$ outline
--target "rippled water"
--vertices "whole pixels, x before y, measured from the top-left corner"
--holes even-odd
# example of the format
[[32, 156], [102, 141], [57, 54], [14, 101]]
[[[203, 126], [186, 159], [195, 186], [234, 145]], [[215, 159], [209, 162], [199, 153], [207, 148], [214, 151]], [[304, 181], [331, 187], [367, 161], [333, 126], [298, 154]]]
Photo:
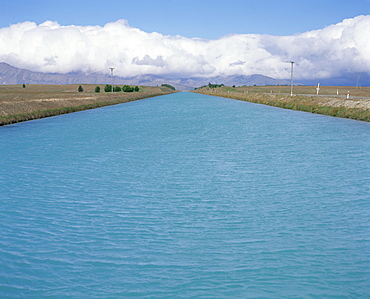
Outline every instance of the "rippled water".
[[362, 122], [286, 110], [238, 101], [188, 93], [179, 93], [119, 105], [17, 124], [0, 128], [0, 297], [76, 297], [205, 298], [336, 298], [340, 297], [365, 298], [370, 296], [370, 124]]

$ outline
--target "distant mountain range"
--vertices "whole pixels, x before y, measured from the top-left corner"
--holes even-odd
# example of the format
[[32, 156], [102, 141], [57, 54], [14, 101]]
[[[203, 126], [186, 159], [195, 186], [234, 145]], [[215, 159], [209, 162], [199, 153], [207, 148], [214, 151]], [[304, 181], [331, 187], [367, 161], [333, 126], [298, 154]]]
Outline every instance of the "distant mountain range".
[[[284, 80], [276, 79], [262, 75], [257, 74], [248, 76], [244, 75], [220, 76], [208, 78], [202, 77], [178, 78], [173, 78], [162, 76], [147, 74], [149, 75], [140, 75], [132, 77], [124, 77], [114, 76], [114, 84], [142, 85], [157, 86], [155, 85], [169, 84], [173, 86], [178, 90], [191, 90], [209, 83], [218, 84], [241, 86], [245, 85], [249, 86], [258, 85], [256, 86], [273, 85], [290, 85], [290, 80]], [[0, 63], [0, 84], [93, 84], [111, 84], [111, 79], [110, 75], [96, 72], [96, 73], [73, 72], [65, 74], [55, 73], [44, 73], [31, 71], [17, 68], [5, 63]], [[358, 84], [361, 86], [370, 86], [370, 74], [362, 74], [358, 81], [358, 75], [350, 74], [341, 78], [323, 79], [319, 81], [321, 85], [345, 85], [354, 86]], [[312, 85], [316, 85], [315, 80], [310, 80], [301, 81], [294, 84]]]
[[370, 74], [368, 73], [347, 73], [345, 74], [344, 74], [340, 77], [335, 77], [320, 79], [304, 80], [300, 80], [300, 83], [304, 85], [315, 86], [319, 83], [323, 86], [350, 86], [363, 87], [370, 86]]
[[[153, 75], [140, 75], [132, 77], [124, 77], [114, 76], [114, 84], [148, 85], [153, 86], [165, 84], [169, 84], [180, 90], [190, 90], [210, 83], [241, 86], [244, 85], [284, 85], [291, 83], [286, 80], [280, 80], [261, 75], [256, 75], [244, 76], [240, 75], [228, 76], [220, 76], [208, 78], [197, 77], [183, 78], [171, 78], [163, 76]], [[6, 63], [0, 63], [0, 84], [87, 84], [111, 84], [111, 79], [110, 75], [99, 73], [72, 72], [67, 74], [35, 72], [23, 69], [16, 68]]]

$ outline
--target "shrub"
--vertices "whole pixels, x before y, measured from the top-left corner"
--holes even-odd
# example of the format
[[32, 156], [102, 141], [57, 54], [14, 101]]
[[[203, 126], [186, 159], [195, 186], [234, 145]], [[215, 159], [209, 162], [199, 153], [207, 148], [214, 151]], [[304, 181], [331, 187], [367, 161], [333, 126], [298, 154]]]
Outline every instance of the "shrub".
[[139, 87], [137, 86], [135, 86], [134, 91], [137, 92], [139, 91]]
[[117, 86], [114, 86], [113, 91], [116, 92], [120, 92], [122, 90], [121, 87]]
[[160, 85], [163, 86], [169, 88], [173, 90], [176, 90], [175, 87], [172, 86], [168, 84], [164, 84]]
[[125, 85], [124, 87], [123, 85], [122, 91], [125, 92], [133, 92], [134, 90], [135, 89], [127, 85]]
[[98, 93], [100, 92], [100, 86], [96, 86], [95, 88], [95, 92]]
[[104, 88], [104, 91], [107, 92], [112, 92], [112, 85], [110, 85], [106, 84]]
[[83, 92], [84, 90], [82, 86], [80, 85], [78, 88], [78, 92]]

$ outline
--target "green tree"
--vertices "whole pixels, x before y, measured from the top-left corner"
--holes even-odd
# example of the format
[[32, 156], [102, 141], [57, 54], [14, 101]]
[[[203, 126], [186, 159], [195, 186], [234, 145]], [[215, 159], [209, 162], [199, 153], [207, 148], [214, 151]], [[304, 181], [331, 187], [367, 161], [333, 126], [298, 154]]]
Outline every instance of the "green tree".
[[122, 91], [125, 92], [133, 92], [134, 90], [135, 89], [127, 85], [125, 85], [124, 87], [123, 85]]
[[134, 91], [137, 92], [139, 91], [139, 87], [137, 86], [135, 86]]
[[100, 86], [96, 86], [95, 88], [95, 92], [98, 93], [100, 92]]
[[116, 92], [120, 92], [122, 90], [121, 87], [117, 86], [114, 86], [113, 91]]
[[83, 92], [84, 90], [82, 86], [80, 85], [78, 88], [78, 92]]
[[25, 88], [26, 86], [24, 83], [22, 87]]
[[109, 84], [105, 85], [104, 90], [106, 92], [112, 92], [112, 85], [107, 85]]
[[222, 87], [225, 85], [223, 84], [213, 84], [209, 83], [208, 86], [210, 88], [215, 88]]
[[160, 85], [163, 86], [169, 88], [173, 90], [176, 90], [175, 87], [172, 86], [168, 84], [164, 84]]

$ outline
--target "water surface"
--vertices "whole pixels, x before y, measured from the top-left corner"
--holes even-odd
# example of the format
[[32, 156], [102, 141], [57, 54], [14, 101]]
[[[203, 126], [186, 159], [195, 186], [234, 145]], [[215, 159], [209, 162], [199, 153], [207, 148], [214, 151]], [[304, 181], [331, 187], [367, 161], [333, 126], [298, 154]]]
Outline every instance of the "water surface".
[[370, 294], [370, 124], [362, 122], [282, 109], [228, 99], [189, 93], [179, 93], [144, 100], [7, 126], [0, 128], [0, 297], [70, 297], [211, 298], [367, 298]]

